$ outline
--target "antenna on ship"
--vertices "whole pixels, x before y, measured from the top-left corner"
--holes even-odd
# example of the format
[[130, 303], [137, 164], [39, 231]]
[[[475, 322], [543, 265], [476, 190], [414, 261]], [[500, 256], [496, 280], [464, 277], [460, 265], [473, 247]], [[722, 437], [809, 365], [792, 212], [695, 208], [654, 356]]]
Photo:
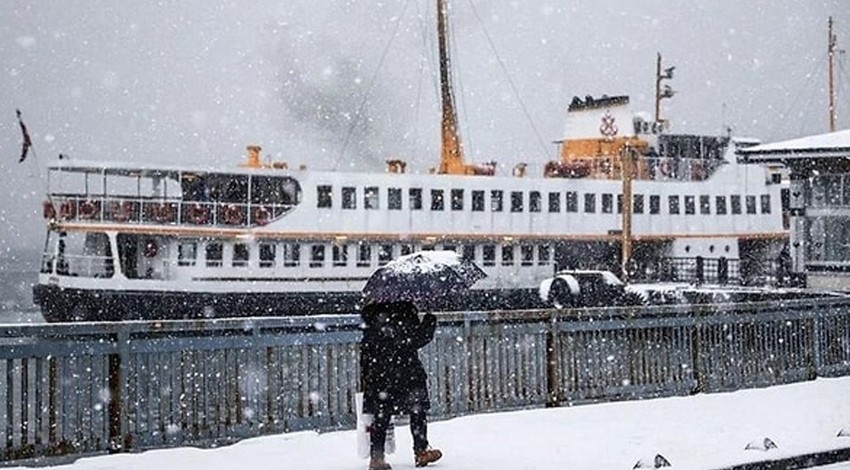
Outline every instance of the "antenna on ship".
[[834, 132], [836, 125], [835, 89], [834, 84], [834, 66], [835, 50], [837, 38], [833, 31], [833, 17], [830, 16], [828, 20], [828, 95], [829, 127], [829, 132]]
[[662, 99], [668, 98], [672, 98], [676, 92], [671, 86], [666, 84], [662, 85], [662, 80], [669, 80], [673, 78], [673, 72], [676, 66], [665, 67], [662, 72], [662, 57], [660, 53], [657, 53], [656, 76], [655, 110], [655, 122], [662, 123], [666, 123], [666, 120], [662, 119], [660, 115], [660, 104]]

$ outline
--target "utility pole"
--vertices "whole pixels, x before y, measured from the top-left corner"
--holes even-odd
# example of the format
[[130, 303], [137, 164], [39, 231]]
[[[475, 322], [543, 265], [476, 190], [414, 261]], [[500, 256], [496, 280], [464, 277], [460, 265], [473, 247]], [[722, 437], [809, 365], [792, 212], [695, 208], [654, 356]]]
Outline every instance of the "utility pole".
[[834, 132], [836, 124], [835, 94], [834, 81], [834, 61], [836, 41], [837, 40], [836, 36], [833, 32], [833, 17], [830, 16], [828, 22], [828, 87], [829, 132]]
[[666, 120], [662, 119], [660, 113], [660, 104], [662, 99], [668, 98], [672, 98], [676, 92], [668, 85], [666, 84], [662, 86], [662, 81], [672, 79], [675, 66], [666, 67], [662, 71], [662, 57], [660, 53], [657, 53], [656, 74], [655, 113], [655, 122], [660, 123], [666, 122]]

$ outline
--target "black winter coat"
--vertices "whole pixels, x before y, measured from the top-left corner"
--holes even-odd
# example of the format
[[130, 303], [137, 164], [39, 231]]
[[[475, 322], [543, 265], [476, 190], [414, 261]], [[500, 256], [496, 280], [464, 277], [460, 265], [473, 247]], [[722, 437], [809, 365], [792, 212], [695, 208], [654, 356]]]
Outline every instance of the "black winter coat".
[[416, 307], [407, 301], [397, 303], [373, 304], [365, 307], [362, 313], [364, 331], [360, 347], [361, 357], [361, 372], [364, 388], [364, 411], [370, 413], [408, 414], [416, 410], [426, 411], [430, 409], [426, 372], [418, 356], [418, 350], [428, 344], [433, 338], [436, 325], [436, 317], [429, 313], [420, 321]]

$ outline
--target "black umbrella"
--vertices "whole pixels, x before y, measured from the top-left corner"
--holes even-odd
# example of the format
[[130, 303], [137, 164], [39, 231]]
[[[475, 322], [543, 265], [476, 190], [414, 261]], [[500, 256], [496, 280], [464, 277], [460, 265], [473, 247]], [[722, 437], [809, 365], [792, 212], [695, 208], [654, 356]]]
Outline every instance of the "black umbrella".
[[424, 303], [469, 289], [475, 282], [486, 277], [482, 269], [470, 261], [464, 261], [455, 251], [422, 251], [397, 258], [374, 272], [367, 281], [362, 291], [366, 303], [380, 303], [400, 301], [410, 301], [416, 303]]

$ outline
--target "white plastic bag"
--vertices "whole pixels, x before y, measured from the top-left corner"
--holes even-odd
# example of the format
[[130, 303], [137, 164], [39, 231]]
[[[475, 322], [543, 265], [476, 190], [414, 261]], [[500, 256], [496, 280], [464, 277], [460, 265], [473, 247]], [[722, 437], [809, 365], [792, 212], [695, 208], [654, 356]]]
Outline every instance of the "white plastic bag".
[[[370, 438], [373, 419], [373, 415], [369, 413], [363, 413], [363, 393], [355, 393], [355, 405], [357, 418], [356, 423], [357, 447], [357, 455], [361, 458], [366, 458], [370, 457], [371, 451], [371, 442]], [[394, 453], [396, 449], [394, 431], [395, 427], [392, 419], [387, 430], [385, 445], [385, 453], [390, 454]]]

